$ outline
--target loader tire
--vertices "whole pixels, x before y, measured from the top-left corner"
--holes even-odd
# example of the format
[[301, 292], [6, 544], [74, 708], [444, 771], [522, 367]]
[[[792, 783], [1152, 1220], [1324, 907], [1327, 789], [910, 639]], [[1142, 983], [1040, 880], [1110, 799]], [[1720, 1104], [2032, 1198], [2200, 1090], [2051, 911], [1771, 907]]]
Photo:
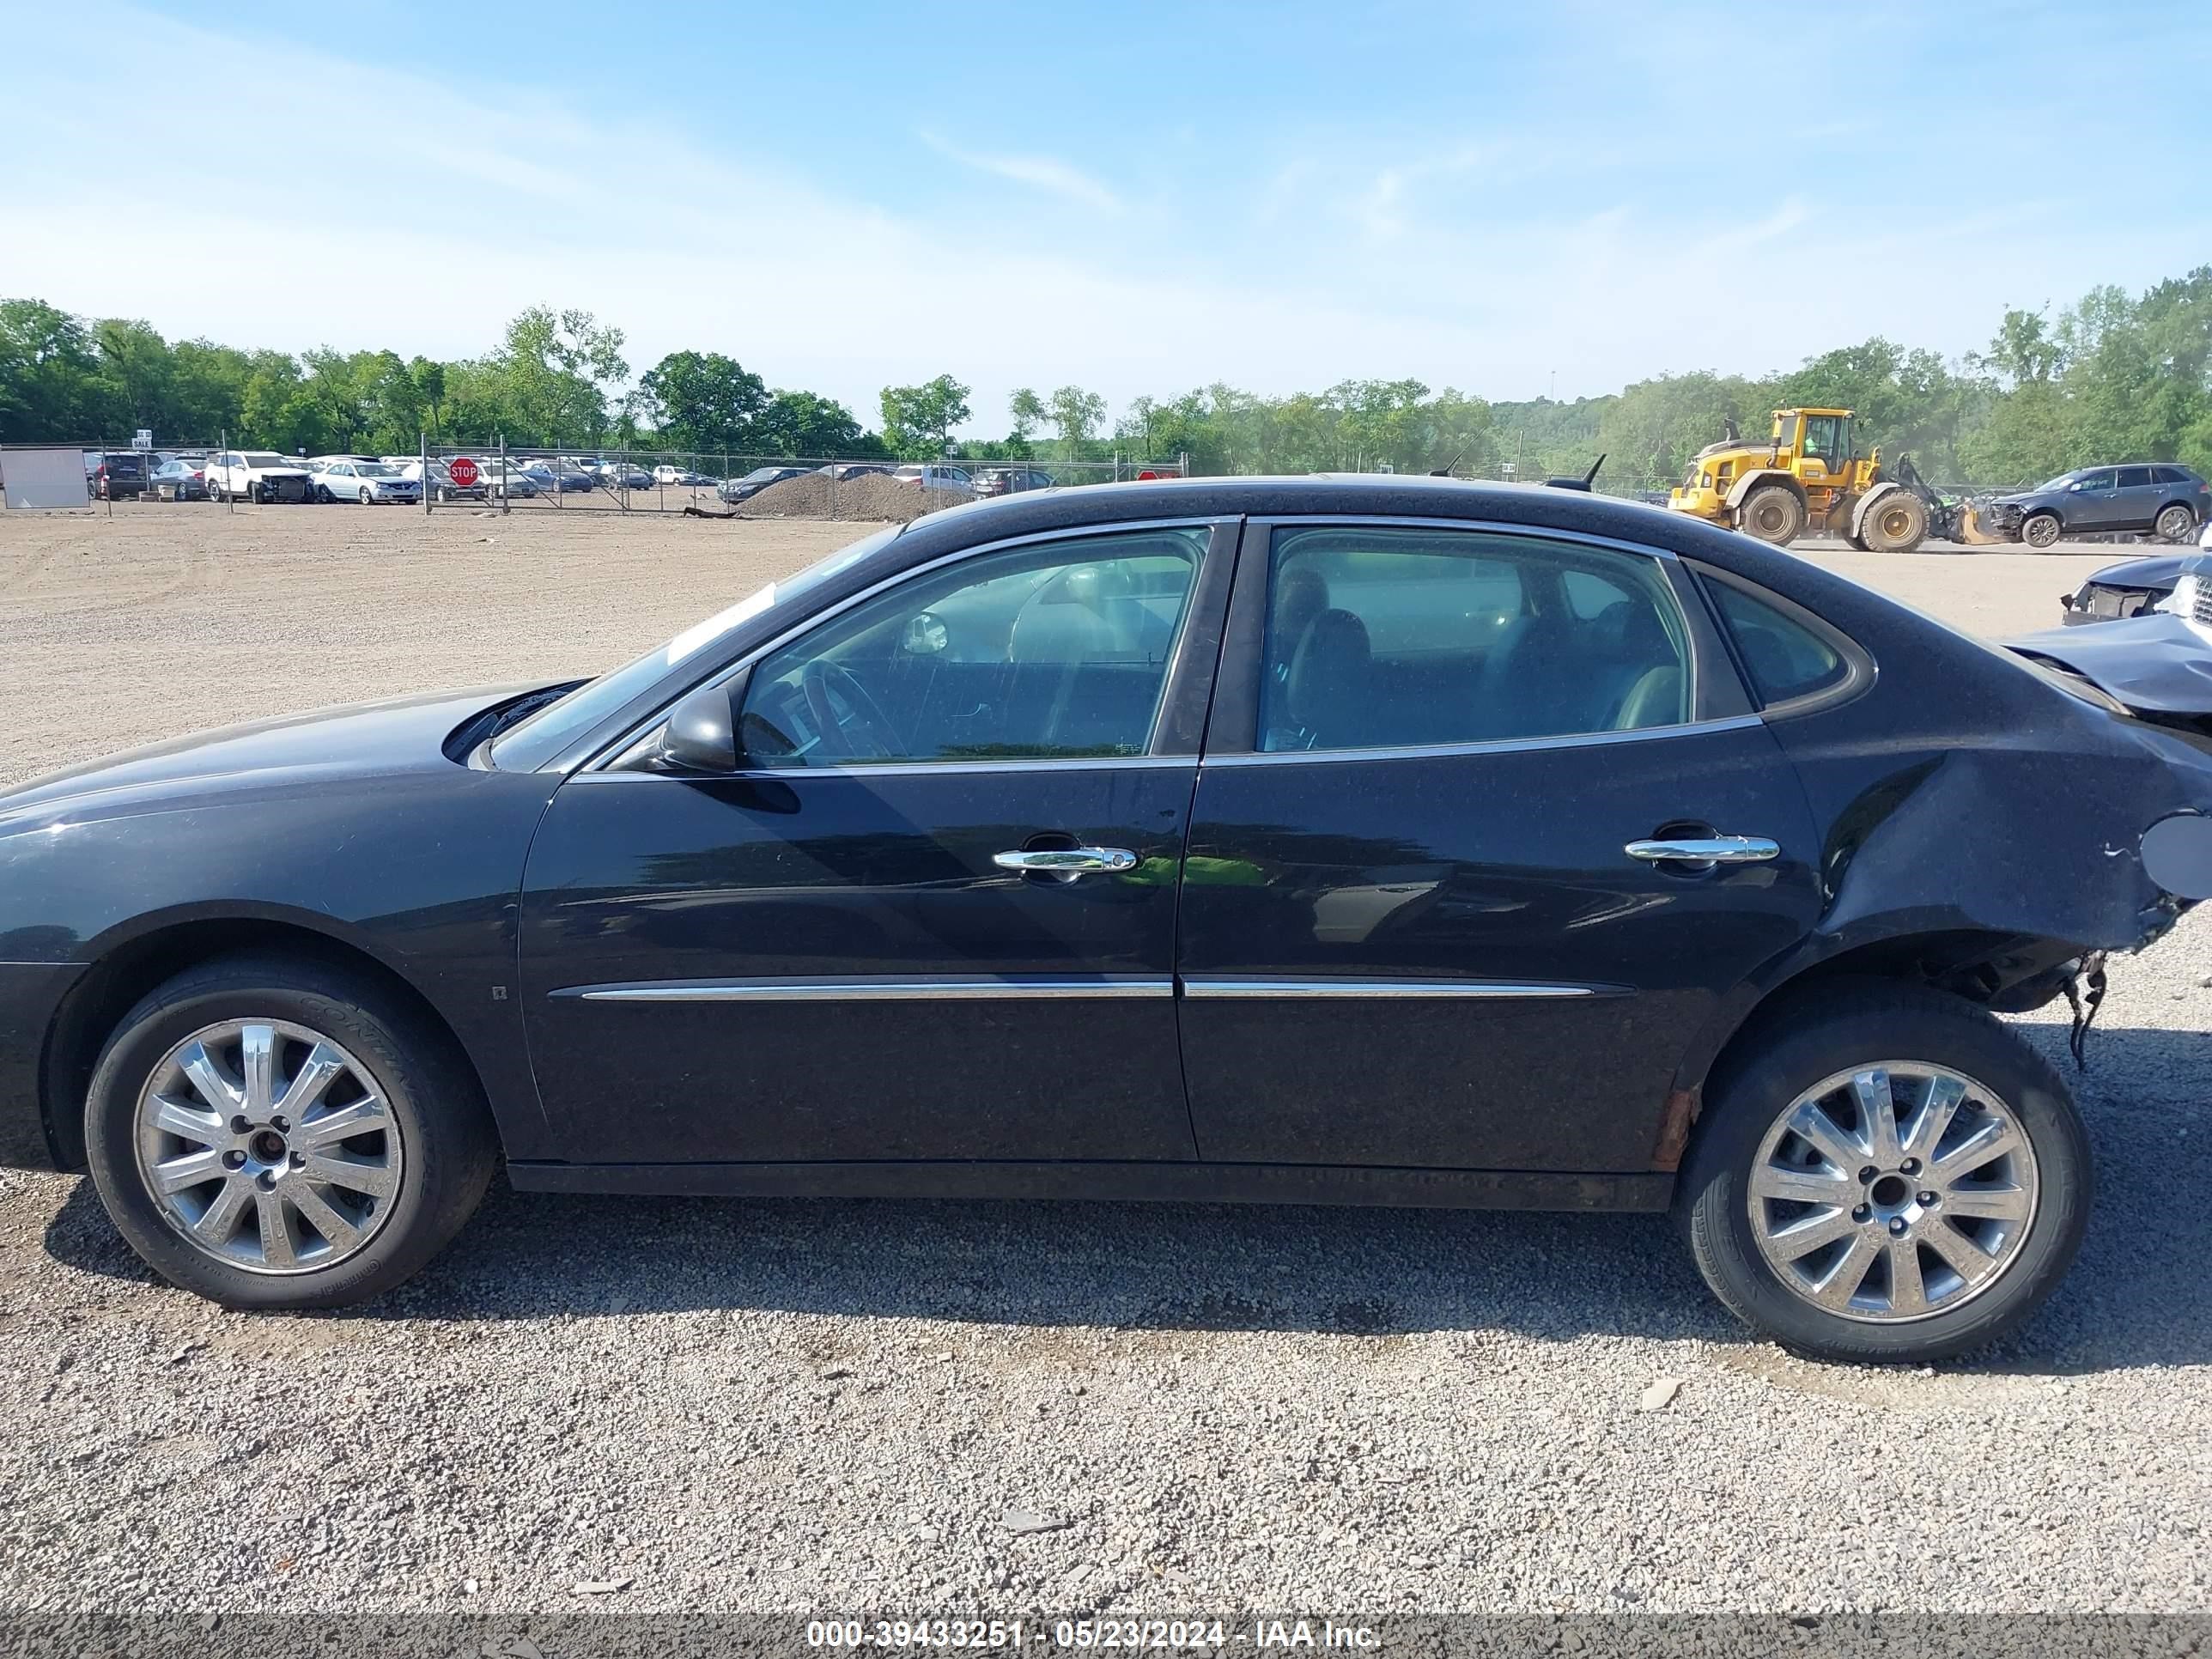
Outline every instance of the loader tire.
[[1737, 514], [1737, 527], [1744, 532], [1776, 546], [1788, 546], [1803, 532], [1806, 515], [1804, 504], [1793, 492], [1778, 485], [1767, 485], [1753, 490]]
[[1911, 552], [1918, 547], [1928, 532], [1928, 516], [1925, 504], [1917, 496], [1901, 489], [1882, 495], [1866, 514], [1860, 527], [1860, 535], [1870, 551], [1890, 553]]

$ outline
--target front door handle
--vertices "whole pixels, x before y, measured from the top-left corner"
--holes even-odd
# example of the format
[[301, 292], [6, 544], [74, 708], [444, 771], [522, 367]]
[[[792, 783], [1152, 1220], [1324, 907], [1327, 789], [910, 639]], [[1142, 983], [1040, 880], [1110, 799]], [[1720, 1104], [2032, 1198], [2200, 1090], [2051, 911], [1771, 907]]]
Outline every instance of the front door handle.
[[1117, 848], [1078, 846], [1070, 848], [1005, 851], [994, 854], [993, 862], [1000, 868], [1023, 872], [1073, 877], [1092, 872], [1121, 872], [1133, 869], [1139, 860], [1133, 851]]
[[1649, 861], [1675, 861], [1719, 864], [1747, 863], [1771, 860], [1779, 855], [1778, 843], [1763, 837], [1733, 836], [1715, 836], [1705, 837], [1661, 838], [1628, 842], [1624, 850], [1631, 857]]

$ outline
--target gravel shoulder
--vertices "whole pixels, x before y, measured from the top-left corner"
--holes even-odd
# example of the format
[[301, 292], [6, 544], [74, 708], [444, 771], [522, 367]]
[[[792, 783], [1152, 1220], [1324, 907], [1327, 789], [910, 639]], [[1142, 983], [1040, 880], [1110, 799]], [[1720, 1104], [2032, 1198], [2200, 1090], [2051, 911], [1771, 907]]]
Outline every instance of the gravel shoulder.
[[[2100, 1207], [2072, 1278], [2008, 1353], [1932, 1373], [1808, 1366], [1745, 1339], [1709, 1299], [1663, 1219], [1317, 1209], [574, 1199], [496, 1191], [453, 1249], [401, 1293], [343, 1316], [232, 1316], [151, 1281], [76, 1177], [0, 1174], [0, 1607], [293, 1609], [823, 1608], [1470, 1610], [2212, 1610], [2212, 1313], [2202, 1219], [2212, 1211], [2212, 937], [2196, 916], [2143, 958], [2120, 961], [2080, 1093], [2102, 1164]], [[205, 725], [411, 689], [597, 670], [863, 532], [838, 524], [269, 509], [232, 516], [191, 507], [103, 516], [0, 514], [0, 781]], [[1967, 627], [2000, 635], [2056, 623], [2056, 596], [2110, 556], [1813, 556]], [[2063, 1023], [2039, 1014], [2022, 1026], [2063, 1067]], [[1018, 1537], [1009, 1509], [1068, 1524]], [[1638, 1407], [1657, 1378], [1682, 1384], [1664, 1407]]]

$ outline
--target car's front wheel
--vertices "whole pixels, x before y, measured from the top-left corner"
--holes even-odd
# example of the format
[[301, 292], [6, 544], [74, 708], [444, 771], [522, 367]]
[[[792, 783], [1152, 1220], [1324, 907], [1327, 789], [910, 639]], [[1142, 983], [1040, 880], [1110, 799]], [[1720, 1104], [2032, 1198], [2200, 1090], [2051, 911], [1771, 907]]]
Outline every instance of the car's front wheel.
[[2194, 512], [2186, 504], [2174, 503], [2167, 506], [2156, 517], [2155, 526], [2157, 534], [2166, 541], [2179, 543], [2187, 542], [2194, 538], [2197, 525]]
[[2021, 538], [2027, 544], [2040, 549], [2054, 545], [2060, 538], [2062, 526], [2055, 514], [2038, 513], [2028, 516], [2021, 524]]
[[2029, 1317], [2068, 1270], [2086, 1226], [2094, 1181], [2086, 1132], [2062, 1079], [2020, 1036], [1971, 1003], [1917, 986], [1840, 981], [1790, 998], [1718, 1066], [1676, 1203], [1698, 1267], [1716, 1295], [1737, 1316], [1795, 1352], [1849, 1363], [1927, 1363], [1996, 1343]]
[[477, 1204], [496, 1163], [495, 1139], [475, 1079], [418, 1014], [375, 981], [310, 961], [243, 956], [191, 969], [155, 990], [126, 1015], [102, 1052], [88, 1090], [85, 1131], [93, 1180], [112, 1218], [134, 1250], [169, 1282], [235, 1309], [285, 1310], [336, 1307], [374, 1296], [405, 1280], [449, 1242]]

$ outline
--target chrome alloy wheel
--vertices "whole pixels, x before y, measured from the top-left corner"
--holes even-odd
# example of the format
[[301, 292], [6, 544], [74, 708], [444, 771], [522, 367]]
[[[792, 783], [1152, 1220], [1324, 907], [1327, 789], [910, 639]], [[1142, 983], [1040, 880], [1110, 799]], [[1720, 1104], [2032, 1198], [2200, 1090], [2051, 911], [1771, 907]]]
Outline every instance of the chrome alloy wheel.
[[1787, 1288], [1826, 1313], [1866, 1322], [1899, 1323], [1945, 1314], [1990, 1288], [2016, 1260], [2036, 1215], [2039, 1188], [2035, 1155], [2017, 1115], [2006, 1103], [1971, 1079], [1942, 1066], [1892, 1060], [1830, 1076], [1799, 1096], [1770, 1127], [1752, 1164], [1747, 1200], [1754, 1238], [1767, 1265]]
[[390, 1217], [404, 1175], [404, 1148], [399, 1127], [371, 1074], [341, 1045], [307, 1027], [279, 1020], [233, 1019], [204, 1028], [179, 1042], [153, 1068], [139, 1095], [134, 1120], [138, 1174], [164, 1216], [189, 1243], [226, 1265], [256, 1273], [287, 1274], [325, 1269], [363, 1249]]

